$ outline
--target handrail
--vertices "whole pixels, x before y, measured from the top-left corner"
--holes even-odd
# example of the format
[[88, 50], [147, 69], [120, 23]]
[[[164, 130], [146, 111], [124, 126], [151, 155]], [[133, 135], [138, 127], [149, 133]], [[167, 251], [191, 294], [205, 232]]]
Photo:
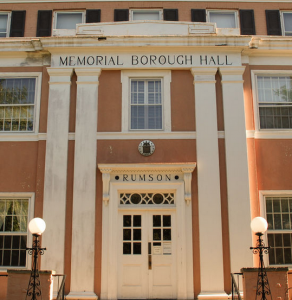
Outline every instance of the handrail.
[[[239, 289], [239, 276], [244, 274], [242, 273], [231, 273], [232, 283], [232, 300], [236, 299], [241, 300], [242, 300], [242, 299]], [[237, 275], [237, 279], [238, 285], [236, 282], [234, 275]]]
[[[54, 277], [58, 277], [58, 290], [57, 296], [56, 300], [64, 300], [65, 298], [65, 285], [66, 275], [64, 274], [53, 274]], [[60, 285], [60, 280], [59, 278], [62, 277], [62, 281]]]

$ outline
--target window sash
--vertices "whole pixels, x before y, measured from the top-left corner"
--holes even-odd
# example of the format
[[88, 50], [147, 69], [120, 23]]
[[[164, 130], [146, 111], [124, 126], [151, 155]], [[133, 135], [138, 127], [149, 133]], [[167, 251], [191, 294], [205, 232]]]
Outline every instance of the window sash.
[[133, 21], [138, 20], [162, 20], [162, 11], [160, 10], [131, 10], [130, 13], [131, 18], [129, 18]]
[[26, 249], [28, 236], [27, 235], [28, 228], [29, 204], [29, 199], [25, 198], [21, 199], [0, 199], [0, 267], [26, 267]]
[[208, 11], [208, 16], [209, 22], [214, 23], [216, 23], [217, 28], [237, 28], [239, 27], [238, 22], [237, 12], [235, 11]]
[[131, 79], [131, 98], [130, 102], [131, 118], [131, 130], [161, 130], [163, 122], [162, 117], [162, 79], [155, 79], [143, 80]]
[[8, 13], [0, 13], [0, 37], [5, 37], [9, 36], [8, 29], [9, 31], [9, 24], [10, 14]]
[[292, 36], [292, 12], [282, 12], [282, 28], [283, 28], [282, 32], [284, 32], [284, 35], [287, 36]]
[[72, 29], [76, 30], [76, 24], [83, 23], [85, 22], [85, 13], [83, 12], [76, 12], [70, 11], [72, 12], [55, 12], [55, 20], [54, 24], [55, 24], [54, 28], [57, 29], [67, 29], [72, 30]]
[[0, 132], [25, 132], [30, 132], [34, 131], [35, 123], [35, 113], [36, 91], [36, 78], [0, 78]]
[[292, 129], [292, 76], [275, 76], [263, 75], [261, 76], [257, 76], [257, 95], [258, 107], [259, 121], [260, 129]]

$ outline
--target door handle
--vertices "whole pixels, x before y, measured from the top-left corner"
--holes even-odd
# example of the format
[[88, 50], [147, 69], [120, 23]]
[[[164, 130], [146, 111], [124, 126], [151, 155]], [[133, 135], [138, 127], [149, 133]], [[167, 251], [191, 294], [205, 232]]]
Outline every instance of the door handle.
[[152, 270], [152, 262], [151, 247], [151, 242], [149, 242], [148, 245], [148, 269], [151, 270]]

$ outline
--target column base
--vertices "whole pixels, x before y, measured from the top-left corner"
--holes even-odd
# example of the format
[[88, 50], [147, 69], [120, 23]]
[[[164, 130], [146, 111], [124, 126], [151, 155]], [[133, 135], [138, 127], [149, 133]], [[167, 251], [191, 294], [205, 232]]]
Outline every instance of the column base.
[[98, 299], [97, 295], [93, 292], [70, 292], [66, 297], [66, 299], [75, 300], [80, 300], [78, 299], [87, 300], [96, 300]]
[[222, 300], [220, 299], [226, 300], [231, 299], [230, 296], [231, 295], [228, 295], [224, 292], [201, 292], [197, 297], [198, 300]]

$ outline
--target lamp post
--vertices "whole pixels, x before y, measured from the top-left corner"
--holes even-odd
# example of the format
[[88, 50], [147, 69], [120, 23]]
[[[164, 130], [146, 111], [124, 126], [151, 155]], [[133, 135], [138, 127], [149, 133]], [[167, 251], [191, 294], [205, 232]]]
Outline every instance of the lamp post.
[[263, 235], [266, 231], [268, 227], [267, 221], [263, 218], [261, 217], [257, 217], [252, 220], [251, 224], [251, 228], [258, 238], [256, 245], [256, 247], [250, 247], [250, 249], [252, 249], [254, 254], [259, 254], [259, 261], [260, 265], [258, 273], [257, 283], [256, 298], [256, 300], [259, 295], [261, 300], [265, 300], [267, 299], [267, 295], [271, 295], [271, 293], [268, 279], [263, 259], [263, 253], [267, 254], [270, 247], [265, 246], [263, 241], [262, 238]]
[[43, 219], [39, 218], [35, 218], [30, 221], [30, 222], [28, 226], [29, 227], [29, 231], [32, 233], [33, 237], [32, 248], [26, 248], [26, 249], [31, 256], [32, 254], [32, 266], [26, 297], [31, 297], [31, 300], [36, 300], [38, 296], [41, 296], [40, 279], [38, 265], [38, 255], [43, 255], [46, 248], [41, 248], [40, 245], [39, 236], [45, 231], [46, 225]]

